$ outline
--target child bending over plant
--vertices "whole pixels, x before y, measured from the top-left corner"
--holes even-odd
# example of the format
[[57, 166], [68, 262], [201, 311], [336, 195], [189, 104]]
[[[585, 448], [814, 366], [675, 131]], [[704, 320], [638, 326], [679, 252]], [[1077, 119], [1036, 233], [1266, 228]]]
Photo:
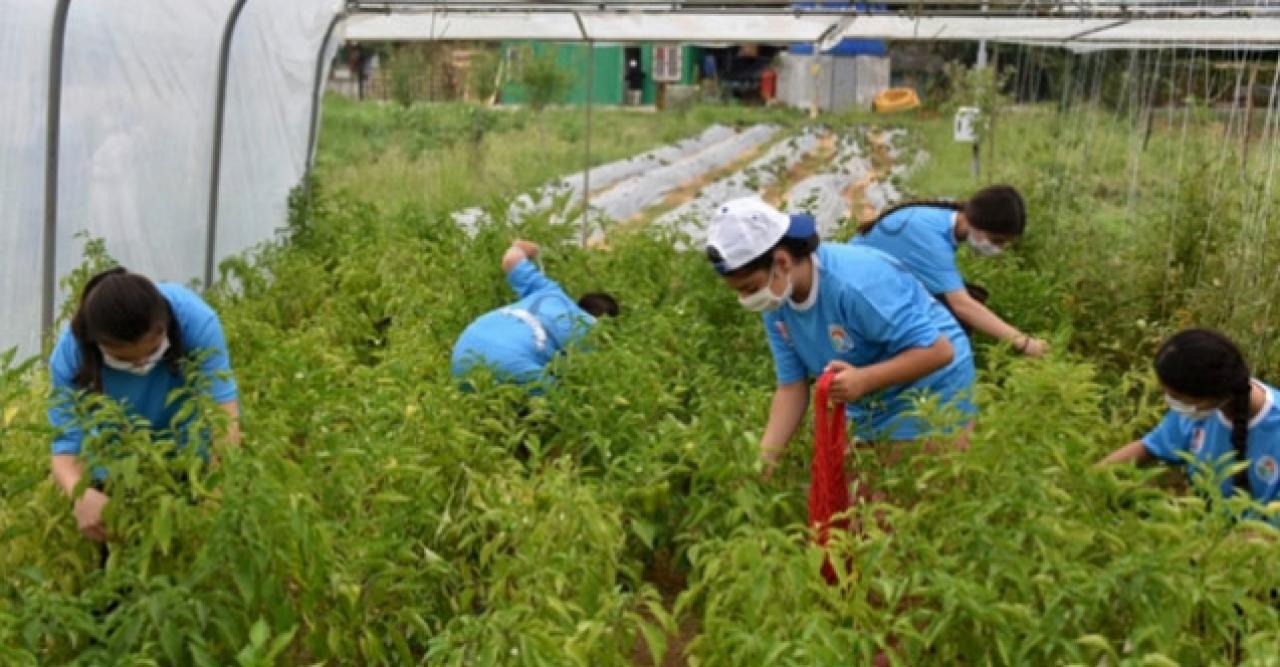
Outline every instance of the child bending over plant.
[[[52, 444], [51, 471], [56, 482], [74, 501], [73, 510], [80, 532], [89, 539], [101, 543], [108, 539], [102, 515], [108, 500], [107, 472], [98, 461], [88, 461], [92, 478], [80, 494], [87, 465], [81, 454], [86, 427], [77, 406], [82, 393], [99, 394], [118, 402], [129, 420], [138, 419], [153, 430], [172, 434], [177, 447], [185, 446], [192, 432], [208, 437], [207, 431], [185, 428], [194, 416], [192, 408], [176, 392], [186, 387], [189, 362], [200, 352], [198, 366], [190, 369], [207, 378], [208, 395], [230, 418], [226, 442], [240, 443], [238, 395], [219, 317], [198, 295], [180, 284], [155, 282], [118, 266], [92, 277], [85, 286], [70, 325], [62, 331], [49, 360], [53, 394], [48, 416], [58, 433]], [[93, 424], [92, 431], [99, 436], [110, 433], [113, 425]], [[209, 456], [207, 443], [197, 444], [201, 456]]]
[[1002, 319], [985, 305], [986, 289], [965, 282], [957, 269], [956, 252], [962, 243], [967, 244], [972, 252], [981, 257], [994, 257], [1023, 235], [1026, 227], [1025, 202], [1016, 189], [1006, 185], [992, 185], [976, 192], [966, 201], [912, 201], [893, 206], [859, 227], [858, 233], [849, 243], [879, 249], [896, 258], [945, 306], [950, 310], [966, 330], [973, 329], [1010, 344], [1021, 353], [1034, 357], [1042, 356], [1048, 349], [1048, 343], [1022, 332]]
[[854, 435], [863, 441], [886, 446], [922, 438], [930, 427], [913, 413], [913, 396], [933, 395], [962, 414], [961, 421], [970, 422], [976, 410], [970, 399], [975, 373], [969, 340], [952, 317], [897, 260], [873, 248], [843, 244], [821, 244], [811, 215], [785, 215], [757, 198], [743, 198], [723, 204], [714, 215], [708, 233], [707, 255], [726, 285], [736, 293], [743, 307], [760, 313], [774, 359], [777, 384], [760, 449], [767, 477], [804, 416], [809, 398], [809, 381], [827, 371], [834, 372], [829, 399], [847, 403], [846, 416], [854, 421]]
[[452, 352], [452, 372], [455, 377], [463, 377], [477, 367], [486, 367], [502, 381], [533, 385], [550, 380], [544, 370], [556, 354], [583, 338], [599, 317], [619, 315], [618, 301], [606, 292], [587, 293], [575, 303], [558, 283], [546, 277], [532, 261], [539, 254], [539, 247], [532, 242], [516, 239], [500, 261], [508, 282], [520, 300], [484, 314], [470, 324], [461, 334]]
[[1222, 480], [1221, 490], [1225, 498], [1238, 491], [1250, 494], [1254, 500], [1265, 504], [1280, 496], [1280, 410], [1277, 406], [1276, 389], [1252, 377], [1248, 365], [1236, 345], [1224, 334], [1204, 329], [1188, 329], [1175, 334], [1158, 349], [1154, 364], [1169, 409], [1161, 422], [1145, 436], [1116, 450], [1102, 460], [1102, 464], [1157, 460], [1185, 466], [1190, 479], [1203, 469], [1220, 471], [1232, 462], [1249, 462], [1246, 468]]

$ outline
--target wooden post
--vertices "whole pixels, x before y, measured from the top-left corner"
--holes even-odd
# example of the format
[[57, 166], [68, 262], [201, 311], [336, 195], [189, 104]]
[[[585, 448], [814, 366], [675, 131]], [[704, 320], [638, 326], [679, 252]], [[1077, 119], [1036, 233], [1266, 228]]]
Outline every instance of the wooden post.
[[1256, 84], [1258, 73], [1258, 65], [1255, 63], [1251, 65], [1246, 94], [1245, 110], [1241, 138], [1241, 170], [1247, 169], [1249, 145], [1251, 134], [1252, 113], [1254, 105], [1254, 88]]

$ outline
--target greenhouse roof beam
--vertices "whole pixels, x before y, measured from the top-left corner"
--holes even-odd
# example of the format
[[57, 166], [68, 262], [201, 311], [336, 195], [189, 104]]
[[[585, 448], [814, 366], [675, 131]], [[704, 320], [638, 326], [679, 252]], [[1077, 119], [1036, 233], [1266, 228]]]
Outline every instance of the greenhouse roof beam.
[[[1043, 44], [1055, 46], [1097, 44], [1117, 48], [1152, 44], [1168, 47], [1221, 48], [1280, 48], [1280, 18], [1146, 19], [1109, 19], [1070, 17], [920, 17], [799, 13], [712, 14], [705, 11], [651, 12], [580, 11], [575, 12], [451, 11], [357, 14], [348, 21], [345, 34], [352, 40], [430, 40], [479, 41], [521, 39], [553, 41], [771, 43], [832, 41], [836, 38], [942, 41], [986, 40]], [[832, 34], [832, 21], [843, 26]]]
[[[991, 0], [954, 3], [925, 0], [913, 3], [910, 13], [875, 12], [882, 16], [926, 17], [1014, 17], [1139, 18], [1251, 17], [1280, 15], [1280, 4], [1260, 1], [1250, 4], [1208, 4], [1201, 2], [1153, 2], [1109, 0], [1094, 2], [1060, 2], [1032, 5], [1020, 0]], [[588, 9], [601, 12], [724, 13], [757, 14], [861, 14], [855, 7], [796, 8], [792, 3], [771, 0], [727, 2], [712, 0], [685, 0], [680, 2], [656, 3], [651, 0], [558, 0], [552, 2], [530, 2], [526, 0], [354, 0], [349, 4], [353, 11], [409, 12], [416, 11], [492, 11], [559, 12]]]

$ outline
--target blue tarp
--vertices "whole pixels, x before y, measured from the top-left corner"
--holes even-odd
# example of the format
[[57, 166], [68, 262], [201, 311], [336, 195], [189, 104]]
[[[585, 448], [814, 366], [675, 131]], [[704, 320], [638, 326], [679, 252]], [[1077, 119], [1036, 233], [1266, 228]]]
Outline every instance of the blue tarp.
[[[827, 55], [842, 56], [851, 56], [864, 55], [883, 56], [888, 54], [884, 40], [856, 39], [843, 39], [832, 49], [823, 53]], [[884, 9], [883, 4], [873, 4], [832, 1], [796, 3], [792, 6], [797, 9], [815, 9], [848, 8], [852, 6], [858, 13], [869, 13]], [[790, 53], [800, 55], [812, 55], [814, 51], [814, 45], [810, 43], [793, 43], [787, 48]]]

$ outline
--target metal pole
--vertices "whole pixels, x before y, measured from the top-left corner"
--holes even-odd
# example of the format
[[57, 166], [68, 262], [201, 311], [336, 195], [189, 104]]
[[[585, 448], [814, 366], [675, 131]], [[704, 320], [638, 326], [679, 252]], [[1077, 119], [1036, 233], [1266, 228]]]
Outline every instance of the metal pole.
[[56, 288], [56, 262], [58, 177], [63, 62], [66, 26], [69, 12], [70, 0], [58, 0], [54, 14], [50, 48], [48, 101], [46, 125], [45, 185], [42, 251], [42, 279], [41, 330], [42, 336], [49, 336], [53, 325], [54, 299]]
[[[307, 146], [305, 169], [305, 176], [309, 179], [313, 166], [318, 133], [318, 125], [324, 86], [325, 56], [326, 50], [338, 23], [345, 17], [345, 13], [338, 12], [331, 21], [321, 42], [317, 56], [313, 84], [313, 95]], [[310, 188], [308, 183], [308, 193]]]
[[582, 225], [580, 233], [580, 241], [582, 246], [586, 246], [590, 231], [591, 192], [590, 185], [592, 120], [594, 76], [594, 42], [588, 34], [580, 15], [575, 11], [574, 16], [587, 47], [587, 74], [585, 120], [585, 149], [583, 179], [583, 208]]
[[592, 121], [594, 83], [594, 44], [593, 40], [587, 40], [588, 55], [585, 142], [585, 164], [583, 182], [583, 199], [584, 203], [583, 224], [581, 233], [583, 246], [587, 244], [590, 229], [591, 192], [590, 187], [591, 155]]
[[225, 114], [226, 89], [231, 42], [236, 25], [247, 0], [237, 0], [230, 13], [224, 27], [220, 48], [215, 104], [208, 211], [205, 265], [204, 270], [204, 285], [206, 289], [212, 284], [216, 255], [216, 238], [222, 145]]
[[328, 45], [338, 24], [345, 16], [345, 12], [337, 12], [331, 21], [321, 42], [317, 53], [313, 84], [312, 107], [309, 122], [308, 138], [303, 179], [305, 195], [305, 209], [309, 219], [312, 203], [312, 177], [318, 133], [318, 125], [321, 109], [324, 86], [325, 56]]
[[[986, 67], [988, 63], [987, 46], [987, 40], [983, 39], [979, 41], [979, 50], [977, 56], [976, 68], [981, 69]], [[987, 11], [988, 7], [988, 2], [983, 2], [981, 8], [984, 15]]]

